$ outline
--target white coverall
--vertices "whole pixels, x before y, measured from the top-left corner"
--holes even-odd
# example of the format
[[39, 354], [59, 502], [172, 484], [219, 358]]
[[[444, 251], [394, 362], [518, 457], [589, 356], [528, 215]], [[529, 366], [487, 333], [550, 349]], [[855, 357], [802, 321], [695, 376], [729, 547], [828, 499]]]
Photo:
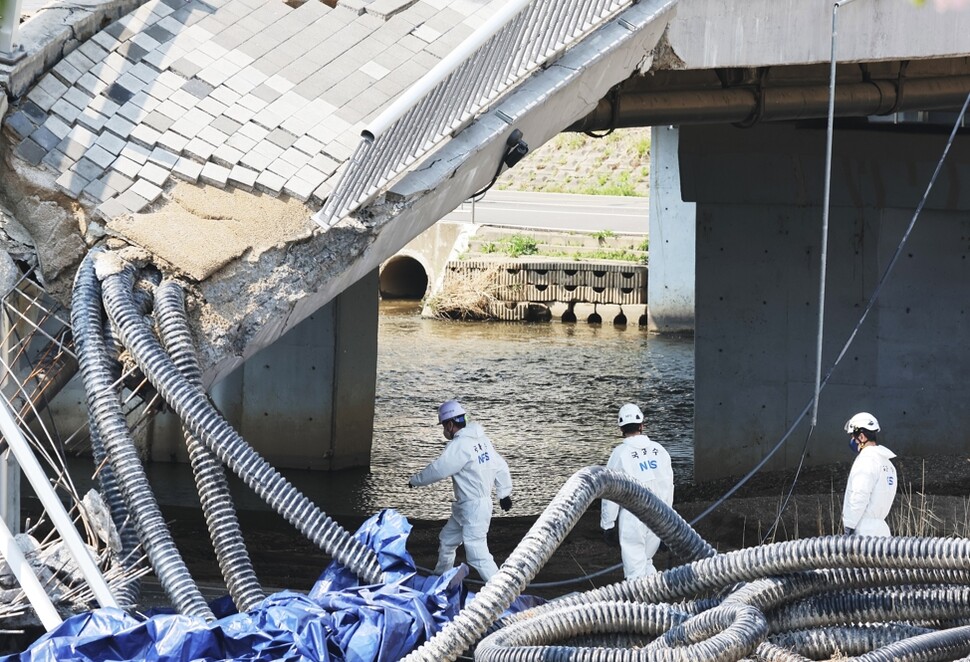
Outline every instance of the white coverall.
[[[625, 438], [613, 451], [606, 468], [624, 472], [644, 485], [667, 505], [672, 505], [674, 493], [673, 471], [669, 454], [661, 445], [642, 434]], [[615, 503], [604, 499], [602, 503], [600, 527], [604, 529], [613, 528], [619, 514], [619, 536], [625, 579], [650, 575], [656, 572], [652, 559], [660, 545], [660, 539], [635, 516]]]
[[890, 460], [897, 455], [883, 446], [876, 445], [863, 448], [859, 453], [850, 470], [843, 503], [843, 527], [854, 529], [857, 535], [884, 536], [891, 535], [889, 527], [885, 520], [888, 515], [894, 500], [897, 488], [897, 472]]
[[446, 446], [442, 454], [425, 468], [411, 477], [410, 484], [423, 487], [451, 476], [453, 484], [455, 499], [452, 503], [452, 514], [439, 535], [439, 558], [433, 573], [440, 575], [454, 567], [457, 547], [464, 543], [467, 561], [486, 582], [499, 570], [487, 546], [487, 535], [493, 510], [492, 489], [494, 483], [499, 499], [510, 496], [512, 491], [511, 477], [507, 463], [495, 449], [479, 423], [471, 422], [464, 428], [460, 429]]

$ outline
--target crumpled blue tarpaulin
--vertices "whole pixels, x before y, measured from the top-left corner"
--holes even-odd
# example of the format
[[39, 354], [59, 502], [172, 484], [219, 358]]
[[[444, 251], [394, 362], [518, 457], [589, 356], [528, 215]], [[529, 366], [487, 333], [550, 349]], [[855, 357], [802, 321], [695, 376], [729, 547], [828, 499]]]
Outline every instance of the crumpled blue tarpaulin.
[[133, 660], [184, 662], [190, 660], [269, 660], [343, 662], [396, 662], [425, 641], [456, 615], [467, 596], [462, 584], [468, 568], [460, 566], [440, 577], [419, 575], [405, 545], [412, 526], [395, 510], [384, 510], [366, 521], [354, 536], [377, 553], [387, 581], [383, 584], [360, 586], [354, 575], [334, 562], [325, 570], [308, 595], [287, 591], [271, 595], [246, 614], [231, 613], [209, 624], [198, 618], [172, 614], [158, 614], [148, 617], [132, 616], [119, 609], [103, 608], [74, 616], [36, 641], [23, 653], [0, 658], [0, 662], [43, 662]]

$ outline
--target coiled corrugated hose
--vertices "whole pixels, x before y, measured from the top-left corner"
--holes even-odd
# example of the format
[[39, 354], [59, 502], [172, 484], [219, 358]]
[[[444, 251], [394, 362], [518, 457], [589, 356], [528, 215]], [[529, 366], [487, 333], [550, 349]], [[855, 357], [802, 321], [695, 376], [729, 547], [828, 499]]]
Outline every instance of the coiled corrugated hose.
[[126, 348], [152, 384], [180, 417], [187, 428], [196, 436], [269, 505], [312, 542], [368, 583], [380, 582], [382, 574], [376, 555], [330, 518], [292, 485], [242, 439], [201, 392], [182, 375], [139, 314], [132, 296], [133, 274], [131, 268], [123, 268], [102, 278], [103, 299], [109, 316], [116, 325]]
[[[723, 605], [744, 604], [764, 614], [774, 635], [768, 639], [755, 637], [743, 643], [742, 649], [754, 650], [753, 659], [800, 662], [813, 657], [814, 648], [834, 643], [838, 649], [856, 654], [868, 651], [854, 659], [870, 662], [948, 660], [970, 653], [970, 627], [961, 627], [926, 632], [915, 628], [944, 614], [955, 619], [967, 614], [965, 586], [970, 578], [970, 541], [961, 539], [921, 538], [878, 538], [854, 536], [828, 536], [767, 545], [730, 552], [645, 577], [570, 596], [506, 618], [498, 624], [509, 627], [541, 617], [549, 629], [561, 610], [595, 604], [598, 610], [604, 602], [654, 604], [705, 595], [725, 594]], [[587, 659], [579, 649], [566, 649], [547, 640], [543, 651], [552, 656], [520, 659]], [[892, 586], [896, 588], [855, 596], [830, 594], [835, 587], [848, 589], [872, 585]], [[606, 657], [600, 659], [671, 659], [654, 642], [643, 649], [636, 658]], [[862, 621], [884, 618], [906, 621], [901, 627], [859, 628]], [[826, 627], [821, 635], [778, 631], [796, 626]], [[814, 604], [806, 602], [806, 596], [821, 595]], [[680, 627], [687, 628], [697, 616], [685, 621]], [[679, 643], [662, 637], [665, 646]], [[480, 642], [478, 650], [492, 638]], [[782, 607], [795, 601], [793, 608]]]
[[161, 584], [177, 610], [181, 613], [210, 620], [214, 617], [183, 562], [155, 500], [129, 432], [109, 363], [103, 334], [102, 317], [98, 280], [93, 262], [99, 255], [88, 255], [83, 261], [76, 278], [72, 300], [72, 320], [79, 363], [88, 401], [90, 419], [98, 432], [92, 435], [100, 440], [117, 482], [119, 490], [134, 522], [138, 537]]
[[[240, 611], [248, 611], [265, 597], [256, 575], [241, 532], [226, 476], [221, 463], [214, 453], [207, 449], [187, 428], [182, 428], [203, 511], [219, 566], [232, 599]], [[201, 392], [203, 383], [201, 369], [186, 318], [183, 288], [173, 281], [163, 281], [156, 291], [154, 300], [155, 322], [164, 345], [176, 366], [187, 380]]]
[[549, 505], [498, 571], [468, 605], [434, 637], [404, 659], [409, 662], [453, 660], [477, 641], [525, 588], [555, 551], [582, 515], [596, 499], [605, 498], [620, 504], [642, 520], [664, 541], [673, 553], [688, 559], [710, 557], [716, 553], [678, 514], [661, 501], [645, 487], [625, 474], [598, 467], [588, 467], [577, 472], [567, 480]]

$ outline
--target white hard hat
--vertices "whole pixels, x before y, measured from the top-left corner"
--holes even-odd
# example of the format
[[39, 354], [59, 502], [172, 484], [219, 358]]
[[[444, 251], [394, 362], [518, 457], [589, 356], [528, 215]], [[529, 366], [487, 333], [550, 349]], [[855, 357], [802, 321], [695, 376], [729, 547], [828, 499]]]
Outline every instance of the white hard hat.
[[865, 412], [859, 412], [851, 417], [845, 424], [844, 428], [846, 433], [851, 434], [860, 429], [878, 432], [880, 428], [878, 421], [872, 414]]
[[633, 423], [643, 423], [644, 417], [640, 409], [635, 404], [629, 403], [622, 406], [619, 411], [618, 418], [618, 423], [620, 427]]
[[465, 411], [457, 400], [453, 399], [445, 402], [438, 408], [438, 418], [439, 424], [444, 422], [466, 414]]

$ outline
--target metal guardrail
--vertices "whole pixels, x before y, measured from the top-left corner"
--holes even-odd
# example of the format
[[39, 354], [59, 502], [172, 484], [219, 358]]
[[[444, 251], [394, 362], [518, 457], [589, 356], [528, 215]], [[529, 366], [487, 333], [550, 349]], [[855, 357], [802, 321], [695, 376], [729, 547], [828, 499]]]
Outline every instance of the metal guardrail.
[[348, 163], [337, 185], [322, 209], [312, 217], [322, 226], [329, 226], [373, 200], [383, 187], [449, 136], [455, 133], [522, 82], [535, 70], [560, 56], [565, 49], [581, 40], [634, 1], [629, 0], [512, 0], [403, 94], [362, 132], [362, 139]]

